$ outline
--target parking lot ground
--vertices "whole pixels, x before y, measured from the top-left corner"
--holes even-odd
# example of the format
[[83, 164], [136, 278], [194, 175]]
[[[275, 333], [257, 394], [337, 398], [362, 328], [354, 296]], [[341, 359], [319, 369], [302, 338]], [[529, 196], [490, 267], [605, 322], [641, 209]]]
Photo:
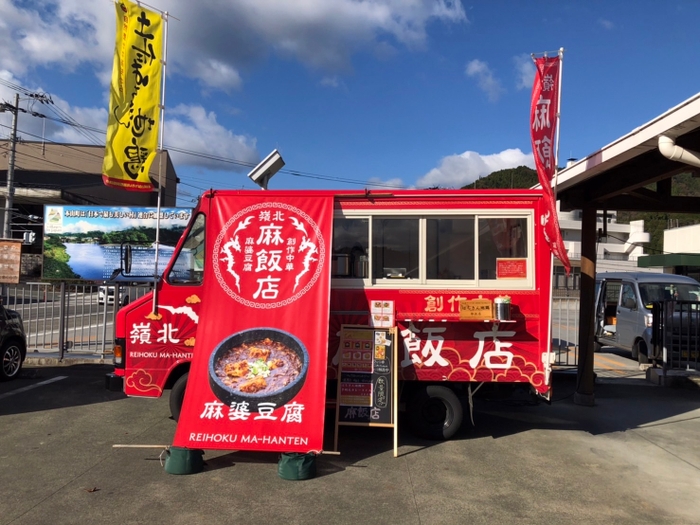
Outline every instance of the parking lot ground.
[[[366, 523], [447, 524], [480, 523], [585, 524], [700, 524], [700, 449], [700, 390], [692, 388], [664, 388], [636, 379], [607, 379], [596, 385], [596, 406], [582, 407], [574, 404], [575, 375], [555, 375], [553, 404], [539, 403], [521, 392], [507, 395], [491, 390], [475, 400], [474, 428], [467, 419], [457, 438], [445, 443], [414, 439], [399, 422], [399, 458], [393, 458], [391, 429], [342, 427], [339, 441], [341, 456], [323, 455], [318, 458], [318, 476], [306, 481], [286, 481], [277, 476], [277, 454], [206, 450], [204, 471], [181, 477], [165, 473], [160, 457], [163, 448], [114, 448], [115, 444], [164, 446], [171, 444], [176, 424], [168, 416], [167, 399], [137, 399], [106, 391], [103, 378], [110, 366], [75, 365], [58, 367], [28, 367], [18, 380], [0, 386], [0, 525], [80, 524], [265, 524]], [[331, 446], [333, 413], [328, 412], [326, 440]]]

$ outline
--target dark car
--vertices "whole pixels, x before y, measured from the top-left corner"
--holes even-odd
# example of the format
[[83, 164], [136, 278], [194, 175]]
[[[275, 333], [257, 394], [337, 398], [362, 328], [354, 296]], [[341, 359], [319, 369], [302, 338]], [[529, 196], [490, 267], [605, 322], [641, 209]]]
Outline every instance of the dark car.
[[20, 372], [26, 356], [26, 337], [22, 320], [18, 312], [0, 306], [0, 381], [7, 381], [16, 378]]

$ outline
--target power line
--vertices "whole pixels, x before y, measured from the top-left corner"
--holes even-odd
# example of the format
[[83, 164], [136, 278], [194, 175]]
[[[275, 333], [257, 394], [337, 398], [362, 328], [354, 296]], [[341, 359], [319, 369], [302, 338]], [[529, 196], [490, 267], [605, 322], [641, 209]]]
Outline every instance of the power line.
[[[396, 189], [406, 188], [406, 185], [390, 184], [377, 181], [360, 180], [342, 177], [324, 175], [298, 170], [281, 169], [279, 173], [285, 173], [295, 177], [329, 181], [348, 184], [352, 184], [364, 187], [380, 187]], [[256, 163], [244, 161], [212, 154], [185, 149], [170, 145], [166, 143], [163, 149], [174, 152], [194, 157], [251, 169], [256, 166]], [[60, 109], [63, 116], [58, 118], [32, 112], [32, 116], [49, 120], [76, 128], [85, 136], [95, 143], [95, 139], [91, 136], [81, 132], [86, 131], [102, 135], [106, 135], [106, 131], [80, 124], [67, 114]], [[23, 133], [59, 145], [63, 144], [24, 131]]]

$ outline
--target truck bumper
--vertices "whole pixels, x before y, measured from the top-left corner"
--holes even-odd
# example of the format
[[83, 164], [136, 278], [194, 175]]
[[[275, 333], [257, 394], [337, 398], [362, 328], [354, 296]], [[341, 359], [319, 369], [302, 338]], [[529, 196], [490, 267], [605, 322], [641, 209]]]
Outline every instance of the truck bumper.
[[108, 373], [105, 377], [105, 388], [110, 391], [119, 392], [123, 392], [123, 377], [117, 375], [113, 373]]

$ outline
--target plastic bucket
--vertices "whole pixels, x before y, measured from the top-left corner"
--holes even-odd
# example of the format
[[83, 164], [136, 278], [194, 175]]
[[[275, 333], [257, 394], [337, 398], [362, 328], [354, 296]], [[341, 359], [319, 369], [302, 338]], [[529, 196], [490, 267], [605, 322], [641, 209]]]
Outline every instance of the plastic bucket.
[[316, 476], [316, 453], [282, 453], [278, 463], [278, 474], [282, 479], [291, 480], [302, 480], [312, 478]]

